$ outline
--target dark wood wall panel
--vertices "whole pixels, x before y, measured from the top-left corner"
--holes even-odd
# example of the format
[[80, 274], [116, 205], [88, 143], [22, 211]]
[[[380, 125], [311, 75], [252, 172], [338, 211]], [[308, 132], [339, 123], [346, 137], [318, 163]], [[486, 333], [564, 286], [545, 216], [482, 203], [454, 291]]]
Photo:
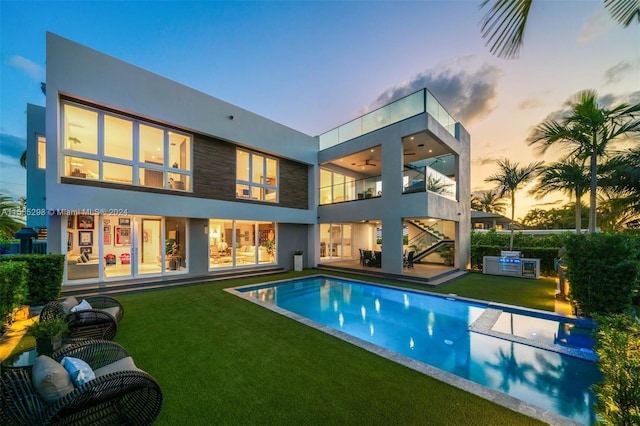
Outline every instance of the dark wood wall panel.
[[234, 145], [223, 141], [198, 135], [194, 135], [193, 182], [193, 196], [200, 198], [235, 201], [236, 163], [236, 149]]
[[309, 169], [306, 164], [298, 163], [284, 159], [279, 159], [280, 172], [279, 195], [279, 205], [287, 207], [302, 209], [308, 209], [308, 183]]

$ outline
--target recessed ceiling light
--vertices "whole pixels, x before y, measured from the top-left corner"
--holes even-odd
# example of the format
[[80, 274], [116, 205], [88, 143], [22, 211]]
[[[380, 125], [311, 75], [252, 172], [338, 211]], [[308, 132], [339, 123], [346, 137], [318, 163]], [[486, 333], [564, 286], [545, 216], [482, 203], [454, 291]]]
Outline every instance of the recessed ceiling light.
[[432, 153], [432, 149], [429, 149], [428, 152], [431, 153]]
[[370, 152], [374, 152], [374, 149], [371, 149]]
[[414, 137], [412, 136], [411, 135], [410, 140], [414, 140]]

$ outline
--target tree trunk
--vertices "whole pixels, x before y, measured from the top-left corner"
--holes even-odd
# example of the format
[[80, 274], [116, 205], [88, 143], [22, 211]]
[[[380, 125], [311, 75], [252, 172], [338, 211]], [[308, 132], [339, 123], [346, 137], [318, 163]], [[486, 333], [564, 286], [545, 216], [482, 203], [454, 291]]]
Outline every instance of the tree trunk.
[[581, 204], [580, 199], [581, 201], [582, 194], [577, 191], [576, 192], [575, 197], [576, 195], [575, 215], [575, 219], [576, 233], [579, 234], [581, 233]]
[[509, 251], [513, 251], [514, 231], [514, 226], [515, 206], [515, 195], [514, 191], [512, 191], [511, 196], [511, 225], [510, 242], [510, 246]]
[[596, 207], [597, 199], [596, 201], [597, 181], [597, 161], [598, 151], [597, 136], [597, 132], [598, 131], [594, 130], [592, 135], [593, 141], [590, 165], [591, 178], [590, 187], [590, 200], [589, 223], [589, 232], [594, 234], [596, 227]]

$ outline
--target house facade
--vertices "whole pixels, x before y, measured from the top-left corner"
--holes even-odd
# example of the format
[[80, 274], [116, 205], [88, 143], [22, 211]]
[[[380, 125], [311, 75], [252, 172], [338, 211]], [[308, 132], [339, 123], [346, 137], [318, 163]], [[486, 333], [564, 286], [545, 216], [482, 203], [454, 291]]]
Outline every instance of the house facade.
[[[418, 248], [417, 238], [446, 241], [457, 249], [454, 268], [465, 270], [469, 260], [469, 136], [461, 125], [455, 122], [425, 89], [373, 112], [388, 116], [362, 116], [359, 127], [352, 122], [319, 136], [310, 136], [54, 34], [47, 33], [46, 107], [28, 105], [27, 146], [27, 203], [31, 212], [26, 225], [47, 230], [48, 252], [67, 254], [64, 285], [95, 283], [106, 285], [115, 281], [184, 276], [213, 276], [223, 271], [271, 267], [292, 269], [294, 250], [304, 250], [306, 268], [342, 260], [359, 260], [361, 247], [381, 252], [380, 272], [403, 275], [403, 257], [408, 247]], [[375, 125], [361, 126], [363, 120]]]

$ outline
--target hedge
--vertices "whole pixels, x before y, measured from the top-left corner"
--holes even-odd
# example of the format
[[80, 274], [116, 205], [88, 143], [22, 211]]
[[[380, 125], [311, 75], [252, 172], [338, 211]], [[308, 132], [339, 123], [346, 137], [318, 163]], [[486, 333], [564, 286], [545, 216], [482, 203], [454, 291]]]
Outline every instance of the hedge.
[[28, 271], [27, 266], [25, 262], [12, 261], [0, 263], [0, 330], [5, 323], [11, 323], [13, 320], [13, 313], [15, 309], [23, 305], [27, 299], [28, 295], [27, 279]]
[[638, 273], [639, 269], [637, 240], [622, 234], [595, 234], [573, 235], [567, 240], [565, 262], [567, 268], [567, 277], [571, 284], [569, 295], [573, 302], [584, 315], [629, 313], [632, 307], [632, 297], [634, 292], [638, 287]]
[[43, 305], [50, 301], [60, 297], [64, 267], [65, 256], [61, 254], [18, 254], [0, 256], [0, 262], [8, 262], [17, 261], [26, 263], [28, 271], [27, 279], [28, 293], [28, 298], [25, 303], [32, 305]]

